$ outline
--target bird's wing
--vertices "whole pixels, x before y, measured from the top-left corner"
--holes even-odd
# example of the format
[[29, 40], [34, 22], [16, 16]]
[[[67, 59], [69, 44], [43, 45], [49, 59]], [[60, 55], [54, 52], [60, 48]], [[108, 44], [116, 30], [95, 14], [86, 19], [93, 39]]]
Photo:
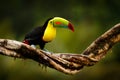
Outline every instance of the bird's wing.
[[42, 29], [41, 31], [42, 27], [37, 27], [35, 28], [30, 32], [26, 34], [25, 39], [32, 40], [34, 40], [39, 38], [44, 35], [42, 34], [44, 33]]

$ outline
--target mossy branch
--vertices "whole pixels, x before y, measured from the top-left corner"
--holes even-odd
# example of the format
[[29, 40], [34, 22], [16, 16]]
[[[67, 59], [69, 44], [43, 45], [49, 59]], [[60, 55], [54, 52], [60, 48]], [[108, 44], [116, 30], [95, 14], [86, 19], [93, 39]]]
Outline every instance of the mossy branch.
[[119, 23], [106, 32], [94, 41], [93, 42], [91, 45], [80, 54], [66, 53], [55, 53], [49, 54], [46, 52], [39, 49], [35, 49], [30, 46], [18, 41], [6, 39], [0, 39], [0, 54], [7, 56], [13, 57], [16, 58], [31, 59], [35, 61], [48, 67], [50, 67], [67, 74], [75, 74], [81, 70], [84, 66], [91, 66], [93, 65], [103, 58], [110, 48], [111, 49], [116, 43], [120, 42], [120, 23]]

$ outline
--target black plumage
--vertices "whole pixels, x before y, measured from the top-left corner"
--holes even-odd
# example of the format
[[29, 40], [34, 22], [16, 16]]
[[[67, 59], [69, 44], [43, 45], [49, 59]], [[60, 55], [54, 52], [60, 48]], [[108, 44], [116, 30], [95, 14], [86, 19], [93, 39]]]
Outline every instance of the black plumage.
[[25, 39], [23, 40], [28, 41], [26, 42], [30, 45], [39, 45], [41, 49], [44, 49], [45, 43], [48, 43], [44, 41], [43, 42], [42, 36], [43, 38], [44, 32], [47, 26], [50, 19], [51, 19], [53, 18], [49, 18], [45, 23], [43, 26], [40, 26], [35, 28], [30, 32], [25, 35]]

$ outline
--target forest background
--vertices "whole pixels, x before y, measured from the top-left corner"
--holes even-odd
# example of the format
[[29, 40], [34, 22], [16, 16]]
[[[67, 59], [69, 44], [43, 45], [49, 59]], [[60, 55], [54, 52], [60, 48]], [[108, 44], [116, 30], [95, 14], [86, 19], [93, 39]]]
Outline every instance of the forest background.
[[[72, 32], [68, 30], [64, 29], [57, 29], [57, 35], [54, 41], [51, 42], [46, 45], [46, 49], [47, 49], [52, 52], [64, 52], [77, 53], [79, 54], [90, 45], [90, 43], [110, 28], [116, 24], [120, 22], [120, 0], [58, 0], [60, 1], [54, 0], [50, 1], [52, 0], [47, 1], [43, 0], [4, 0], [0, 1], [0, 38], [11, 39], [21, 41], [24, 39], [25, 34], [31, 30], [33, 28], [44, 24], [44, 23], [48, 18], [57, 16], [62, 17], [72, 22], [75, 28], [75, 32]], [[0, 80], [118, 80], [120, 77], [120, 44], [117, 44], [111, 49], [104, 59], [103, 58], [100, 62], [95, 65], [91, 67], [86, 67], [76, 75], [67, 75], [50, 68], [47, 68], [47, 70], [43, 69], [35, 62], [31, 60], [27, 60], [15, 59], [10, 57], [6, 57], [2, 55], [0, 55]]]

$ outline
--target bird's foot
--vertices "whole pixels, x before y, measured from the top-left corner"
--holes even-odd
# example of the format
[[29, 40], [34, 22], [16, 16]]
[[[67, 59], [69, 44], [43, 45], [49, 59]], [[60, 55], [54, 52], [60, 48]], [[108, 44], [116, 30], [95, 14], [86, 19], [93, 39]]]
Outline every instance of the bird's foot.
[[35, 45], [31, 45], [32, 48], [36, 49], [36, 46]]
[[50, 52], [46, 49], [43, 49], [43, 53], [44, 52], [48, 54], [52, 54], [52, 52]]

